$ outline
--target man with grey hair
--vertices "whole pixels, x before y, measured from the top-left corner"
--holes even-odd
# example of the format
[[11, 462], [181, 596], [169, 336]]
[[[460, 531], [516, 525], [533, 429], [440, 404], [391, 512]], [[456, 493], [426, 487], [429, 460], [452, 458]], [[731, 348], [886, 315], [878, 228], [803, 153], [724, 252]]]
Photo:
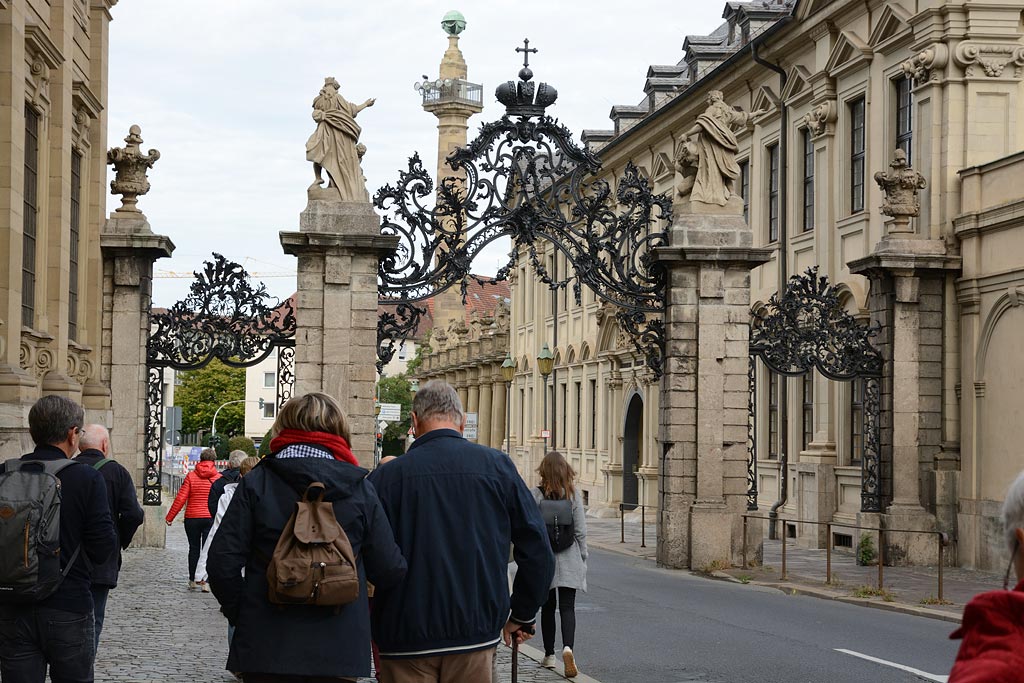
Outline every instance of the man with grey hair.
[[[7, 683], [44, 683], [48, 666], [51, 681], [93, 682], [94, 634], [93, 601], [91, 591], [90, 565], [101, 565], [116, 550], [117, 542], [107, 501], [105, 484], [99, 472], [81, 463], [67, 461], [78, 449], [84, 421], [84, 411], [80, 405], [64, 397], [51, 395], [38, 400], [28, 412], [29, 431], [36, 449], [19, 460], [4, 462], [0, 475], [7, 483], [12, 475], [54, 469], [60, 485], [59, 530], [59, 564], [62, 577], [54, 593], [32, 602], [12, 602], [13, 588], [0, 592], [0, 678]], [[17, 557], [24, 552], [19, 541], [17, 548], [0, 547], [0, 556]], [[0, 500], [0, 509], [14, 511], [11, 504]], [[12, 515], [0, 514], [0, 521]], [[45, 562], [40, 550], [40, 566]]]
[[216, 517], [220, 497], [224, 494], [225, 488], [228, 484], [239, 482], [241, 477], [240, 470], [240, 466], [243, 460], [250, 455], [244, 451], [236, 449], [230, 452], [228, 460], [228, 467], [220, 472], [221, 477], [214, 481], [211, 487], [208, 497], [208, 507], [212, 517]]
[[105, 426], [98, 424], [89, 424], [84, 427], [79, 446], [81, 453], [74, 459], [99, 471], [105, 483], [107, 500], [118, 541], [118, 548], [104, 563], [93, 566], [91, 589], [94, 605], [95, 635], [95, 646], [97, 651], [104, 620], [107, 598], [110, 590], [116, 587], [122, 559], [120, 551], [128, 547], [134, 535], [144, 520], [144, 513], [138, 501], [134, 483], [128, 470], [119, 463], [109, 458], [111, 452], [110, 435]]
[[[406, 454], [369, 474], [409, 566], [405, 581], [390, 590], [376, 591], [373, 609], [373, 633], [382, 658], [381, 673], [389, 683], [459, 681], [488, 682], [492, 677], [492, 657], [499, 640], [523, 642], [531, 637], [536, 613], [547, 597], [555, 562], [537, 503], [509, 458], [502, 452], [467, 441], [462, 434], [466, 420], [459, 397], [451, 386], [435, 379], [419, 389], [412, 404], [412, 422], [416, 440]], [[511, 543], [519, 569], [509, 597], [506, 568]]]

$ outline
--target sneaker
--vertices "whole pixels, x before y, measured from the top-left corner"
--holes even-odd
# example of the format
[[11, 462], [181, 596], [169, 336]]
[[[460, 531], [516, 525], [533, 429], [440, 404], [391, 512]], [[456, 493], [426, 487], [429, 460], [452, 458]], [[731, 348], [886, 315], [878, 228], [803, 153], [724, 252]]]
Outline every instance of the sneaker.
[[194, 581], [189, 581], [188, 586], [188, 590], [191, 591], [195, 591], [197, 588], [197, 583]]
[[204, 593], [209, 593], [212, 591], [211, 590], [208, 583], [206, 582], [200, 582], [201, 590]]
[[564, 676], [567, 678], [572, 678], [578, 675], [578, 669], [575, 663], [574, 656], [571, 647], [565, 647], [562, 654], [564, 669]]
[[542, 667], [553, 670], [556, 668], [557, 662], [554, 654], [549, 654], [544, 656], [540, 664]]

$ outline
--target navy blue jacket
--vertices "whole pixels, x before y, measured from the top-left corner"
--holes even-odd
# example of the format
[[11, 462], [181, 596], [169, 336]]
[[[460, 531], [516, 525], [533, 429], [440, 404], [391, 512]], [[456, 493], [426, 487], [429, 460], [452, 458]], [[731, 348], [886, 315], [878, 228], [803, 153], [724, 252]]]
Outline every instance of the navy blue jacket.
[[[120, 550], [127, 548], [137, 530], [144, 520], [144, 513], [138, 501], [135, 486], [130, 474], [125, 467], [109, 458], [107, 463], [100, 468], [99, 472], [106, 485], [107, 491], [107, 499], [118, 541], [119, 548], [104, 563], [95, 565], [92, 572], [92, 585], [115, 588], [122, 560]], [[105, 458], [100, 450], [88, 449], [76, 456], [75, 460], [92, 467]]]
[[[239, 672], [321, 677], [369, 677], [370, 645], [369, 610], [364, 580], [384, 588], [402, 580], [406, 567], [374, 489], [366, 480], [366, 470], [329, 458], [302, 457], [278, 459], [273, 453], [241, 479], [210, 546], [207, 563], [208, 581], [230, 623], [236, 626], [227, 663], [228, 671]], [[339, 609], [304, 605], [281, 606], [269, 603], [266, 568], [283, 529], [301, 493], [314, 480], [326, 484], [325, 500], [333, 503], [335, 514], [349, 539], [356, 557], [362, 586], [358, 600]]]
[[[409, 569], [404, 582], [392, 589], [375, 592], [373, 634], [382, 656], [390, 658], [431, 656], [490, 648], [499, 641], [501, 629], [509, 618], [528, 625], [547, 598], [554, 570], [554, 558], [537, 504], [510, 459], [504, 453], [467, 441], [456, 430], [438, 429], [419, 437], [404, 456], [376, 469], [369, 478], [377, 490]], [[518, 568], [511, 598], [508, 591], [507, 568], [510, 542]]]
[[[106, 486], [99, 472], [83, 464], [74, 464], [63, 469], [57, 476], [61, 484], [60, 541], [61, 570], [65, 569], [76, 548], [81, 547], [78, 557], [56, 592], [36, 605], [76, 613], [87, 613], [93, 610], [90, 566], [104, 563], [117, 550], [117, 540], [108, 505]], [[21, 460], [60, 460], [66, 458], [66, 454], [55, 446], [38, 446], [34, 452], [23, 456]]]
[[216, 517], [220, 497], [223, 495], [226, 485], [232, 483], [236, 483], [241, 479], [240, 469], [228, 467], [220, 472], [221, 476], [212, 482], [208, 498], [208, 507], [212, 518]]

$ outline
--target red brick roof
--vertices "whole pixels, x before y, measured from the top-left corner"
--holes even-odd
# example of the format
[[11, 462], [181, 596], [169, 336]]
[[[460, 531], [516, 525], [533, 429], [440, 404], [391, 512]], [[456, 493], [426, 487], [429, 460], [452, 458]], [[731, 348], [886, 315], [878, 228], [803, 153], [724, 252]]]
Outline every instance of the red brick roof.
[[[510, 284], [506, 281], [494, 282], [493, 278], [485, 276], [473, 276], [478, 278], [481, 282], [472, 279], [468, 282], [465, 305], [465, 319], [467, 324], [474, 314], [481, 317], [493, 314], [500, 300], [510, 298]], [[421, 318], [420, 324], [410, 338], [420, 341], [433, 326], [434, 302], [433, 297], [415, 303], [416, 306], [427, 309], [427, 314]], [[377, 308], [379, 313], [393, 307], [392, 305], [382, 305]], [[457, 285], [450, 290], [459, 293]]]

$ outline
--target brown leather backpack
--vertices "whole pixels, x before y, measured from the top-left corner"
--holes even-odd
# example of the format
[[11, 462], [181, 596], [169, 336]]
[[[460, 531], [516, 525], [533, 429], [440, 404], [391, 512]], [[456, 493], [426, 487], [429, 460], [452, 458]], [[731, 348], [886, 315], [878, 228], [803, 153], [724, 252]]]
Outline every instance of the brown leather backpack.
[[301, 604], [340, 607], [358, 599], [360, 587], [355, 555], [348, 537], [336, 518], [332, 503], [323, 501], [326, 486], [320, 482], [313, 482], [306, 489], [280, 535], [267, 569], [268, 597], [271, 603], [285, 605]]

